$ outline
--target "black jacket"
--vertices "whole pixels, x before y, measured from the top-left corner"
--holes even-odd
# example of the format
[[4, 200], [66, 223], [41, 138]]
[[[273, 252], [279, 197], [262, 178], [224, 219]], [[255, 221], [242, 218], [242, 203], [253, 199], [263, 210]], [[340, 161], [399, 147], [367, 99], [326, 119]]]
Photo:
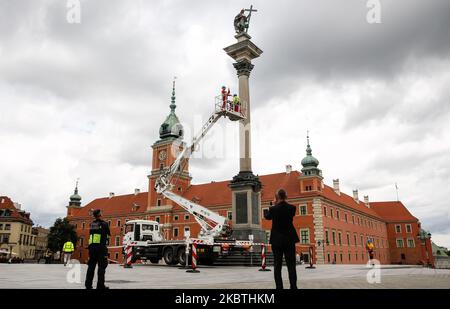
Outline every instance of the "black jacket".
[[283, 246], [297, 243], [299, 240], [298, 236], [293, 224], [293, 219], [295, 215], [296, 211], [296, 207], [286, 202], [281, 202], [276, 205], [270, 208], [264, 215], [267, 220], [272, 220], [272, 226], [270, 238], [270, 244], [277, 246]]

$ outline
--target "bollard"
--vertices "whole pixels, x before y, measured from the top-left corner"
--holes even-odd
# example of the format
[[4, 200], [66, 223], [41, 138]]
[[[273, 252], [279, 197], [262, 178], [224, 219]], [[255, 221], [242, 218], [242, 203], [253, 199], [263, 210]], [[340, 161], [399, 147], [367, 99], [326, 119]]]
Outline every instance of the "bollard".
[[192, 269], [187, 270], [186, 272], [194, 273], [198, 273], [200, 272], [197, 268], [197, 252], [196, 248], [197, 244], [195, 243], [196, 242], [192, 243], [192, 264], [191, 262]]
[[126, 259], [124, 264], [124, 268], [132, 268], [132, 246], [128, 243], [125, 250], [125, 257]]
[[261, 252], [262, 264], [260, 269], [258, 270], [261, 271], [271, 271], [270, 269], [266, 268], [266, 259], [265, 244], [263, 243], [261, 248]]
[[309, 258], [310, 265], [304, 268], [308, 269], [315, 269], [315, 266], [313, 266], [313, 247], [311, 246], [309, 247], [310, 259]]

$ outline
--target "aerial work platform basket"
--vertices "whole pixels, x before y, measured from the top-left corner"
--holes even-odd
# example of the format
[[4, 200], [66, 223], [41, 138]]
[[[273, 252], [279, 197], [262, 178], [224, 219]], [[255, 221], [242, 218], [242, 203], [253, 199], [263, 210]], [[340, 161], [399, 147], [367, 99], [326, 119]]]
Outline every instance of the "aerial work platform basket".
[[247, 105], [245, 101], [239, 100], [238, 102], [234, 102], [231, 100], [223, 100], [222, 96], [220, 95], [215, 97], [215, 113], [222, 116], [227, 117], [233, 121], [237, 121], [241, 120], [246, 119], [246, 107]]

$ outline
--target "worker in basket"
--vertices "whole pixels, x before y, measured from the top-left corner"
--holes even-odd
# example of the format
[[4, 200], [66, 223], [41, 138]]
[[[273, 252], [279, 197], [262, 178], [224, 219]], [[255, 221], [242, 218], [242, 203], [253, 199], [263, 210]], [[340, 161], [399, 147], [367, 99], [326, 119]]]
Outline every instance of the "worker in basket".
[[227, 92], [226, 86], [222, 86], [221, 92], [222, 100], [222, 109], [223, 109], [227, 108], [228, 98], [228, 97], [232, 95], [230, 95], [230, 91], [229, 87]]
[[238, 94], [234, 94], [232, 100], [232, 110], [235, 112], [239, 112], [240, 110], [240, 98], [236, 95]]

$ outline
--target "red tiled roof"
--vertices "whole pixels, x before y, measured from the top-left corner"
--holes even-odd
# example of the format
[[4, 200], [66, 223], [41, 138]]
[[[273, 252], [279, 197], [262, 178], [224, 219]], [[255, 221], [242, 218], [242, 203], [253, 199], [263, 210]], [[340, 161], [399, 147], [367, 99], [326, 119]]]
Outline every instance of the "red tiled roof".
[[104, 216], [107, 215], [124, 215], [132, 213], [132, 208], [136, 205], [140, 207], [136, 210], [139, 212], [145, 211], [147, 207], [147, 203], [148, 193], [144, 192], [136, 195], [134, 194], [115, 196], [111, 198], [107, 197], [95, 199], [83, 207], [79, 208], [73, 208], [73, 216], [80, 217], [90, 216], [90, 210], [101, 209]]
[[364, 202], [361, 201], [360, 200], [358, 204], [353, 198], [353, 197], [346, 194], [341, 191], [339, 196], [334, 190], [334, 189], [326, 185], [325, 184], [323, 191], [322, 190], [322, 195], [330, 200], [347, 206], [353, 209], [375, 217], [380, 218], [382, 217], [373, 209], [366, 206]]
[[385, 202], [371, 202], [370, 205], [382, 218], [389, 222], [402, 221], [418, 221], [418, 219], [412, 215], [404, 205], [399, 201], [387, 201]]
[[10, 216], [3, 216], [2, 215], [1, 220], [12, 221], [18, 221], [23, 222], [27, 224], [33, 224], [32, 220], [30, 218], [30, 214], [22, 210], [16, 208], [13, 201], [8, 197], [6, 196], [0, 196], [0, 210], [4, 210], [8, 209], [10, 212]]
[[[194, 185], [190, 186], [184, 193], [182, 196], [190, 200], [195, 198], [199, 204], [207, 206], [224, 205], [232, 205], [231, 196], [231, 192], [228, 186], [231, 181], [219, 181], [221, 182], [216, 182]], [[288, 174], [284, 173], [273, 174], [258, 176], [263, 186], [262, 189], [262, 195], [261, 197], [262, 201], [272, 200], [277, 189], [284, 188], [288, 194], [289, 197], [296, 197], [300, 194], [299, 189], [298, 178], [300, 174], [296, 170]]]

